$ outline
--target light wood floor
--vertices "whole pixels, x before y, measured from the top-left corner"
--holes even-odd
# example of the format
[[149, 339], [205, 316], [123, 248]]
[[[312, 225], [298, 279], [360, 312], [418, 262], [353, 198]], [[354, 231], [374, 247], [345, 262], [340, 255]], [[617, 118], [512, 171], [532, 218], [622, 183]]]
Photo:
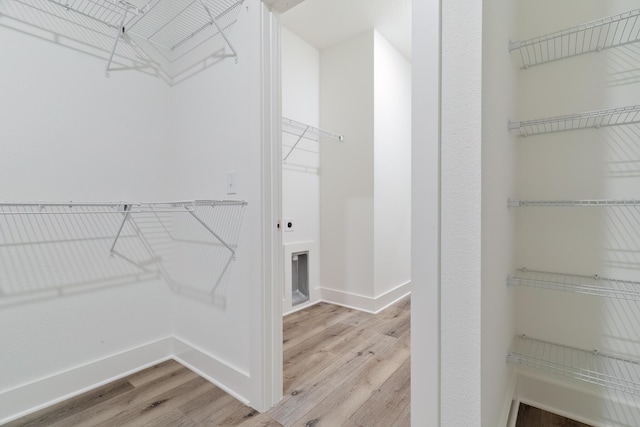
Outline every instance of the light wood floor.
[[328, 304], [322, 303], [285, 317], [284, 322], [284, 399], [267, 413], [261, 414], [243, 404], [175, 361], [168, 361], [12, 422], [8, 426], [211, 426], [274, 427], [278, 426], [333, 427], [339, 426], [398, 427], [410, 425], [410, 346], [409, 335], [411, 299], [407, 298], [375, 316]]

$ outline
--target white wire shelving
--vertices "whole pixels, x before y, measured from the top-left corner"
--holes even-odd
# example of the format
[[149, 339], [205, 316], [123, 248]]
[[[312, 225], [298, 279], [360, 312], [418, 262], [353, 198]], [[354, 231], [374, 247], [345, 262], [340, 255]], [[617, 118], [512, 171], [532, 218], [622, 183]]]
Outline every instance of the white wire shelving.
[[516, 200], [508, 199], [507, 204], [508, 207], [636, 207], [640, 206], [640, 199], [596, 199], [574, 200]]
[[220, 56], [237, 58], [237, 54], [228, 37], [228, 29], [235, 23], [243, 0], [62, 0], [46, 0], [51, 4], [58, 6], [69, 12], [64, 17], [65, 22], [80, 26], [84, 25], [83, 18], [88, 18], [107, 27], [111, 31], [113, 42], [107, 61], [105, 75], [109, 77], [118, 45], [124, 41], [145, 57], [148, 61], [171, 77], [172, 73], [169, 69], [172, 64], [196, 49], [215, 36], [220, 35], [228, 52]]
[[9, 202], [0, 202], [0, 216], [47, 216], [110, 215], [119, 215], [123, 217], [119, 222], [119, 228], [115, 232], [109, 252], [112, 257], [116, 252], [116, 246], [126, 223], [133, 214], [151, 213], [155, 214], [168, 213], [188, 213], [210, 234], [215, 237], [235, 257], [235, 249], [204, 221], [196, 212], [197, 207], [207, 206], [211, 207], [220, 206], [247, 206], [247, 201], [223, 200], [194, 200], [192, 201], [134, 202], [102, 202], [80, 203], [71, 202], [65, 203], [23, 202], [19, 203]]
[[0, 202], [0, 306], [17, 301], [53, 297], [98, 287], [140, 282], [162, 278], [174, 292], [215, 303], [224, 300], [223, 288], [229, 277], [226, 273], [235, 259], [246, 202], [238, 200], [191, 200], [185, 201], [137, 202], [92, 202], [88, 203], [66, 202]]
[[319, 142], [321, 138], [327, 138], [334, 139], [341, 142], [344, 142], [344, 136], [333, 132], [321, 129], [284, 117], [282, 117], [282, 132], [285, 133], [290, 134], [296, 137], [296, 141], [290, 148], [287, 154], [284, 156], [283, 161], [286, 161], [301, 141], [303, 139], [308, 139], [314, 141]]
[[508, 131], [516, 131], [518, 136], [526, 136], [591, 128], [596, 128], [640, 123], [640, 104], [630, 106], [586, 112], [552, 117], [523, 121], [508, 121]]
[[518, 335], [514, 340], [506, 359], [508, 363], [526, 367], [569, 378], [640, 396], [640, 361], [625, 358], [603, 353], [597, 350], [590, 351], [531, 338], [524, 335]]
[[603, 18], [549, 34], [522, 41], [509, 42], [509, 49], [511, 53], [518, 52], [524, 69], [533, 66], [579, 55], [636, 42], [640, 40], [640, 9], [635, 9], [623, 13]]
[[607, 278], [596, 275], [590, 276], [575, 275], [529, 270], [525, 268], [521, 268], [512, 275], [507, 276], [507, 286], [511, 286], [515, 287], [524, 286], [542, 289], [582, 294], [633, 301], [640, 301], [640, 282], [625, 280]]

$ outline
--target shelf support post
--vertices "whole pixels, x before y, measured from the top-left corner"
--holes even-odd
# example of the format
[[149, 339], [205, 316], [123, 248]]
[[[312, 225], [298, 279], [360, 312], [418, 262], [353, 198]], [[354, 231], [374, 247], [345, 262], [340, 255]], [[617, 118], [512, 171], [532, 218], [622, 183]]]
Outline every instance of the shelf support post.
[[126, 212], [121, 223], [118, 231], [111, 246], [110, 251], [110, 257], [113, 257], [115, 252], [115, 247], [122, 231], [127, 220], [128, 220], [130, 213], [130, 205], [124, 205], [124, 211]]
[[123, 14], [122, 20], [120, 25], [117, 30], [116, 35], [112, 49], [107, 63], [105, 73], [105, 77], [110, 78], [110, 69], [115, 53], [121, 34], [124, 30], [124, 25], [127, 14], [126, 9]]
[[215, 26], [218, 31], [231, 51], [233, 57], [236, 57], [236, 63], [237, 61], [237, 54], [234, 48], [227, 37], [222, 30], [211, 13], [209, 9], [206, 5], [203, 0], [200, 0], [200, 2], [203, 7], [209, 16], [211, 20], [211, 24]]
[[299, 143], [302, 140], [309, 129], [311, 127], [307, 126], [306, 126], [305, 130], [302, 133], [298, 138], [294, 145], [291, 148], [283, 160], [285, 162]]
[[232, 257], [235, 258], [235, 250], [228, 244], [214, 231], [199, 217], [195, 214], [195, 212], [191, 210], [186, 210], [211, 234], [223, 245], [232, 253]]

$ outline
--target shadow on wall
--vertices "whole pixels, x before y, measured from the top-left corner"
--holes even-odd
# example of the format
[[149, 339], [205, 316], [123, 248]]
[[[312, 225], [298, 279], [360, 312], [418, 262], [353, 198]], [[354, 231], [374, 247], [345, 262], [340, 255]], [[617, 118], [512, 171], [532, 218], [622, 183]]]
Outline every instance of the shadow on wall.
[[321, 142], [321, 138], [315, 139], [308, 139], [298, 134], [288, 132], [283, 129], [282, 137], [283, 169], [288, 170], [315, 175], [319, 175], [319, 147]]
[[[56, 0], [13, 0], [0, 3], [0, 26], [98, 58], [105, 60], [105, 72], [136, 71], [164, 80], [168, 85], [175, 85], [221, 62], [225, 59], [236, 56], [226, 37], [236, 21], [243, 0], [207, 0], [203, 3], [183, 0], [160, 0], [152, 2], [153, 6], [136, 16], [135, 10], [119, 15], [123, 10], [118, 2], [97, 3], [90, 0], [67, 2]], [[121, 25], [125, 22], [132, 26], [124, 31]]]
[[226, 286], [237, 246], [245, 204], [202, 206], [180, 212], [144, 211], [111, 205], [45, 205], [0, 204], [0, 306], [14, 305], [117, 286], [130, 285], [162, 278], [175, 293], [224, 308], [226, 301]]
[[606, 55], [607, 73], [606, 83], [608, 87], [612, 87], [640, 83], [640, 44], [636, 43], [619, 47], [615, 49], [607, 50], [604, 54]]

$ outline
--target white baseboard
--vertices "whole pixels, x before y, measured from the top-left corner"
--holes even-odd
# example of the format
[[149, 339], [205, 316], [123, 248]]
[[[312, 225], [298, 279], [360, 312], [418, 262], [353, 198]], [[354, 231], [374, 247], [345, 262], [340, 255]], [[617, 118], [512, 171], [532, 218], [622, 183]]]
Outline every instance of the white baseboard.
[[640, 404], [634, 396], [621, 392], [605, 389], [587, 384], [584, 388], [557, 378], [550, 378], [521, 371], [518, 376], [516, 390], [516, 399], [521, 402], [589, 425], [598, 426], [605, 426], [628, 427], [637, 426], [640, 419]]
[[197, 374], [211, 382], [245, 404], [250, 405], [249, 399], [251, 384], [249, 374], [222, 361], [177, 338], [174, 338], [173, 355], [174, 359]]
[[411, 282], [409, 281], [376, 297], [371, 297], [342, 291], [328, 288], [321, 288], [321, 299], [326, 302], [374, 314], [378, 313], [407, 295], [411, 293]]
[[515, 423], [517, 415], [517, 406], [513, 407], [519, 402], [515, 399], [517, 380], [517, 376], [515, 372], [511, 369], [511, 373], [508, 386], [507, 387], [507, 392], [505, 393], [505, 397], [501, 414], [498, 425], [501, 426], [508, 427], [515, 426]]
[[249, 403], [250, 379], [249, 375], [225, 363], [174, 337], [168, 337], [56, 374], [0, 393], [0, 425], [78, 395], [169, 359], [174, 359], [226, 391], [244, 403]]

